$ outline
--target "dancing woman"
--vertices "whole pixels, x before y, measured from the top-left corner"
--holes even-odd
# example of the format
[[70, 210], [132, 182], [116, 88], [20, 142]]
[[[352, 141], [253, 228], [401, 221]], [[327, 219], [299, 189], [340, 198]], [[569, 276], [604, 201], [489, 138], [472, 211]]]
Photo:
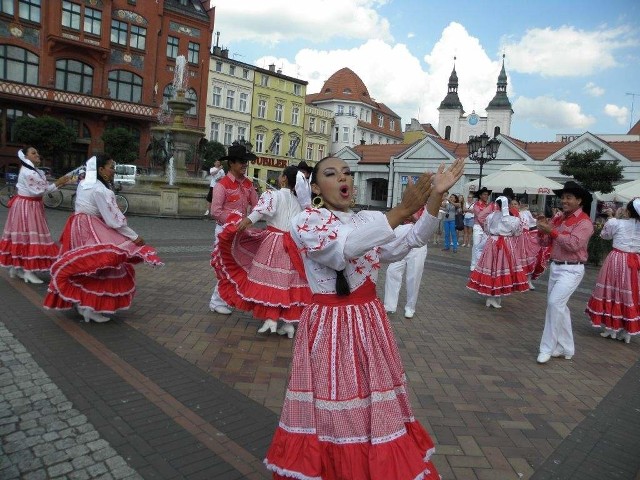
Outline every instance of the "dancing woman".
[[53, 183], [48, 183], [44, 172], [37, 168], [41, 162], [38, 152], [33, 146], [28, 146], [18, 152], [21, 165], [16, 186], [18, 194], [10, 200], [8, 214], [0, 244], [0, 266], [8, 268], [10, 278], [21, 277], [26, 282], [40, 284], [44, 282], [35, 275], [35, 271], [48, 271], [57, 257], [58, 247], [53, 240], [44, 213], [44, 205], [42, 199], [45, 194], [56, 190], [72, 180], [69, 176], [64, 176], [58, 179]]
[[613, 239], [613, 249], [605, 259], [598, 275], [594, 289], [586, 307], [586, 311], [594, 326], [603, 326], [605, 330], [600, 334], [604, 337], [617, 338], [629, 343], [632, 335], [640, 334], [640, 198], [635, 198], [626, 205], [627, 219], [609, 218], [599, 235], [604, 239]]
[[[437, 215], [443, 193], [460, 179], [465, 160], [457, 159], [447, 171], [441, 166], [436, 175], [425, 174], [408, 186], [400, 204], [386, 213], [371, 211], [352, 212], [353, 178], [347, 163], [337, 157], [327, 157], [318, 162], [312, 173], [313, 208], [306, 209], [294, 219], [292, 236], [300, 251], [313, 298], [303, 311], [296, 336], [290, 376], [280, 422], [264, 461], [276, 479], [290, 478], [335, 480], [340, 479], [439, 479], [438, 474], [429, 459], [434, 450], [433, 443], [426, 431], [413, 416], [406, 389], [406, 377], [389, 321], [375, 288], [381, 261], [397, 261], [414, 248], [423, 246], [438, 225]], [[413, 225], [404, 225], [394, 231], [404, 220], [426, 204], [427, 212]]]
[[[279, 177], [280, 190], [267, 190], [260, 197], [257, 204], [249, 215], [243, 219], [239, 214], [232, 214], [227, 219], [227, 224], [220, 234], [212, 256], [212, 264], [215, 268], [220, 296], [228, 305], [241, 310], [252, 312], [253, 316], [264, 321], [258, 332], [276, 332], [278, 319], [285, 323], [278, 333], [293, 338], [294, 324], [298, 322], [303, 308], [311, 300], [311, 293], [305, 280], [301, 265], [298, 273], [290, 256], [285, 253], [292, 245], [289, 231], [292, 219], [302, 211], [295, 192], [296, 178], [299, 169], [295, 166], [287, 166]], [[261, 220], [266, 220], [267, 229], [246, 228]], [[294, 245], [292, 254], [300, 259]]]
[[67, 221], [61, 239], [60, 255], [51, 268], [51, 281], [44, 302], [45, 308], [65, 310], [75, 306], [85, 321], [106, 322], [111, 318], [103, 316], [130, 307], [135, 291], [135, 272], [133, 264], [144, 262], [154, 266], [162, 264], [154, 249], [145, 245], [144, 239], [128, 227], [126, 218], [118, 208], [112, 186], [116, 163], [105, 154], [88, 160], [85, 179], [78, 186], [75, 204], [75, 212]]

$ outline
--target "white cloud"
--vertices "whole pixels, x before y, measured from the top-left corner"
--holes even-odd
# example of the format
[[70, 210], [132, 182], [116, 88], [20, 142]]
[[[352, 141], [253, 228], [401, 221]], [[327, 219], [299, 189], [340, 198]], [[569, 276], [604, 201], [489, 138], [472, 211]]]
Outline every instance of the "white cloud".
[[617, 66], [619, 62], [614, 55], [616, 51], [624, 48], [638, 46], [640, 43], [635, 33], [630, 27], [604, 28], [592, 31], [579, 30], [572, 26], [563, 26], [557, 29], [546, 28], [542, 29], [536, 28], [528, 30], [523, 37], [517, 40], [509, 38], [503, 38], [501, 48], [508, 56], [510, 69], [523, 73], [538, 74], [549, 77], [558, 76], [579, 76], [588, 75]]
[[410, 31], [407, 35], [407, 38], [410, 39], [415, 37], [415, 33], [411, 32]]
[[620, 125], [626, 125], [628, 121], [629, 117], [629, 110], [625, 107], [620, 107], [616, 105], [611, 104], [607, 104], [604, 108], [604, 113], [608, 116], [614, 118], [616, 122]]
[[559, 100], [548, 96], [542, 96], [534, 98], [529, 98], [521, 96], [515, 100], [513, 109], [518, 112], [518, 117], [527, 120], [537, 127], [550, 129], [558, 131], [567, 130], [571, 130], [580, 131], [585, 130], [597, 121], [594, 117], [583, 114], [579, 104]]
[[291, 0], [212, 0], [212, 5], [216, 6], [216, 31], [221, 31], [221, 38], [225, 45], [238, 41], [252, 41], [273, 46], [283, 41], [302, 40], [314, 43], [326, 41], [332, 38], [365, 39], [375, 39], [392, 40], [389, 22], [378, 14], [375, 8], [387, 2], [383, 0], [306, 0], [300, 8], [292, 8]]
[[604, 88], [598, 86], [594, 83], [593, 82], [589, 82], [585, 85], [584, 89], [586, 93], [594, 97], [598, 97], [603, 95], [605, 92]]

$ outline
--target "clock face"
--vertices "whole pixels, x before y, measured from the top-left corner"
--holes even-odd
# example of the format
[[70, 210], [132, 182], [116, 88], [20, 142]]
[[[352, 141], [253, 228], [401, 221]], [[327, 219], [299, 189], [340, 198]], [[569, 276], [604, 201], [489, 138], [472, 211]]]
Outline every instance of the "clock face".
[[477, 124], [479, 119], [477, 114], [470, 114], [468, 118], [468, 123], [471, 125], [475, 125]]

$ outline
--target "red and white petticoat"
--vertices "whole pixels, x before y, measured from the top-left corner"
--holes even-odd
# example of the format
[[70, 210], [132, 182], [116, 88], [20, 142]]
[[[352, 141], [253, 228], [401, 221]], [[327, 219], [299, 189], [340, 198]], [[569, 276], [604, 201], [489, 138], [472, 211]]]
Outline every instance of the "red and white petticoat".
[[[218, 291], [221, 298], [229, 305], [238, 309], [251, 312], [256, 319], [284, 320], [286, 322], [298, 322], [304, 307], [311, 302], [311, 292], [306, 281], [298, 272], [289, 253], [291, 246], [295, 249], [289, 233], [270, 227], [263, 229], [250, 228], [238, 233], [236, 224], [242, 217], [233, 215], [218, 238], [210, 263], [214, 267], [218, 281]], [[300, 260], [299, 268], [303, 268]]]
[[409, 403], [404, 369], [390, 325], [382, 304], [376, 296], [374, 283], [369, 281], [348, 296], [314, 295], [313, 302], [304, 309], [296, 335], [290, 378], [280, 420], [264, 462], [268, 469], [274, 472], [273, 478], [344, 480], [440, 479], [439, 475], [429, 459], [434, 450], [433, 442], [423, 427], [414, 417]]
[[546, 270], [550, 260], [551, 256], [551, 244], [546, 246], [540, 246], [540, 247], [537, 253], [535, 266], [531, 276], [532, 280], [538, 279]]
[[585, 311], [590, 318], [594, 326], [604, 326], [616, 330], [623, 328], [632, 335], [640, 333], [640, 254], [620, 251], [614, 248], [608, 255], [603, 263], [597, 278], [595, 287], [589, 300]]
[[521, 267], [525, 275], [531, 275], [534, 271], [536, 264], [538, 253], [540, 249], [538, 231], [531, 231], [524, 229], [521, 235], [507, 238], [513, 250], [517, 262]]
[[48, 271], [58, 255], [58, 247], [53, 240], [45, 217], [42, 197], [27, 197], [18, 195], [11, 198], [8, 214], [0, 244], [0, 266], [7, 267], [19, 267], [28, 271]]
[[482, 295], [491, 296], [505, 296], [515, 292], [527, 291], [529, 287], [527, 277], [519, 264], [509, 243], [505, 236], [488, 236], [485, 246], [473, 272], [471, 272], [467, 285], [468, 288]]
[[45, 308], [65, 310], [77, 306], [88, 308], [100, 313], [112, 313], [130, 307], [135, 291], [135, 272], [133, 264], [144, 262], [154, 266], [164, 265], [152, 247], [135, 245], [131, 240], [105, 224], [100, 217], [79, 213], [74, 215], [68, 220], [61, 238], [61, 255], [51, 267], [51, 279], [44, 303]]

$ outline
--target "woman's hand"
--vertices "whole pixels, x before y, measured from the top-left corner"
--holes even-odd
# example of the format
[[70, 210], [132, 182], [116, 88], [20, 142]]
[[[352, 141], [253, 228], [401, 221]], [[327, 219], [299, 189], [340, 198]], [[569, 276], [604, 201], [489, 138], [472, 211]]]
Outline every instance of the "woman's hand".
[[145, 243], [144, 239], [140, 236], [138, 236], [134, 241], [133, 239], [133, 243], [138, 246], [142, 246], [146, 244]]
[[243, 231], [252, 224], [252, 221], [247, 217], [245, 217], [238, 223], [237, 230], [239, 232]]
[[71, 181], [73, 179], [69, 176], [65, 175], [65, 176], [58, 178], [54, 183], [57, 189], [65, 185]]
[[444, 164], [441, 164], [436, 173], [433, 177], [432, 181], [434, 192], [441, 195], [448, 191], [461, 177], [464, 171], [465, 159], [464, 157], [458, 157], [446, 170]]

